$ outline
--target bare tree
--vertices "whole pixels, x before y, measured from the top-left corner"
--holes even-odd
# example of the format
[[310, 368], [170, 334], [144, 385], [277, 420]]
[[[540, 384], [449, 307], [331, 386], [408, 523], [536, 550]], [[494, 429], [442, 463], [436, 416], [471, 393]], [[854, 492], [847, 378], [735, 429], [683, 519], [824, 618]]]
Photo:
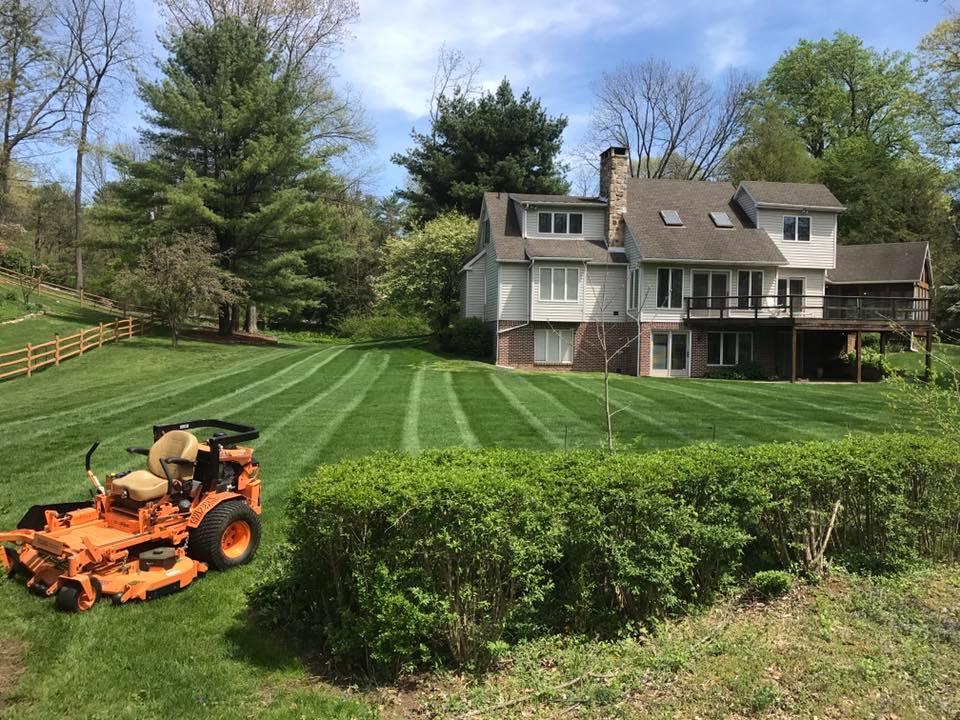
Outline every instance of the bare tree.
[[[469, 95], [476, 94], [480, 89], [477, 80], [482, 65], [480, 61], [469, 60], [463, 52], [453, 48], [449, 48], [445, 43], [440, 47], [428, 108], [431, 127], [435, 129], [442, 100], [454, 96]], [[433, 130], [433, 140], [437, 139]]]
[[78, 58], [72, 80], [76, 88], [77, 131], [75, 161], [74, 205], [74, 243], [77, 290], [83, 289], [84, 283], [81, 210], [83, 197], [84, 157], [87, 152], [90, 127], [106, 84], [120, 79], [131, 66], [136, 57], [136, 34], [124, 0], [65, 0], [57, 14], [77, 51]]
[[607, 145], [614, 144], [629, 148], [631, 152], [630, 172], [633, 176], [653, 178], [711, 179], [721, 173], [726, 153], [737, 138], [742, 128], [750, 102], [750, 83], [743, 73], [730, 71], [717, 89], [696, 68], [676, 69], [664, 60], [649, 59], [641, 63], [623, 63], [614, 72], [604, 73], [594, 87], [596, 102], [586, 144], [591, 156]]
[[5, 197], [9, 190], [11, 165], [14, 154], [20, 146], [45, 137], [67, 120], [73, 86], [73, 78], [78, 58], [77, 50], [71, 38], [58, 36], [52, 7], [43, 0], [0, 0], [0, 134], [0, 198]]

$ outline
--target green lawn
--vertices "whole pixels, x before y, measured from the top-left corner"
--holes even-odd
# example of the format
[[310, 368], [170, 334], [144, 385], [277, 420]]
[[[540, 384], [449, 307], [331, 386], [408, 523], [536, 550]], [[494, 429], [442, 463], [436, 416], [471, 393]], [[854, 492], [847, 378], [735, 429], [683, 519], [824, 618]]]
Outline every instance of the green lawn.
[[[0, 325], [0, 352], [17, 349], [29, 343], [36, 344], [52, 340], [56, 333], [65, 336], [75, 333], [78, 329], [96, 326], [100, 322], [112, 322], [116, 316], [93, 309], [88, 306], [81, 307], [78, 302], [45, 295], [34, 294], [31, 300], [42, 307], [45, 314], [19, 322]], [[20, 292], [13, 285], [0, 283], [0, 322], [22, 316], [27, 312], [19, 301], [4, 299], [7, 294]]]
[[[0, 527], [12, 527], [31, 503], [74, 499], [84, 494], [83, 453], [96, 438], [104, 443], [94, 461], [99, 474], [134, 463], [122, 448], [149, 443], [151, 424], [180, 419], [218, 417], [253, 423], [263, 430], [255, 444], [264, 480], [264, 547], [267, 551], [284, 537], [284, 499], [294, 482], [318, 464], [386, 448], [415, 451], [432, 446], [596, 447], [603, 441], [599, 376], [508, 372], [482, 364], [441, 358], [414, 342], [343, 346], [236, 347], [187, 342], [174, 354], [162, 338], [135, 338], [25, 379], [0, 384], [4, 434], [0, 438]], [[147, 604], [115, 608], [103, 603], [84, 616], [65, 616], [12, 582], [0, 583], [0, 673], [20, 679], [12, 691], [0, 686], [0, 718], [232, 718], [371, 717], [371, 707], [352, 696], [312, 685], [301, 661], [272, 636], [259, 630], [246, 618], [244, 592], [257, 578], [260, 562], [238, 570], [208, 576], [183, 593]], [[706, 440], [735, 443], [834, 437], [848, 433], [885, 431], [896, 427], [880, 385], [773, 384], [615, 377], [612, 382], [614, 403], [626, 409], [615, 417], [621, 443], [643, 448], [675, 446]]]
[[[960, 345], [934, 343], [932, 351], [932, 367], [941, 373], [953, 371], [960, 368]], [[888, 353], [888, 358], [892, 366], [909, 374], [918, 375], [923, 373], [925, 361], [925, 352], [901, 351]]]

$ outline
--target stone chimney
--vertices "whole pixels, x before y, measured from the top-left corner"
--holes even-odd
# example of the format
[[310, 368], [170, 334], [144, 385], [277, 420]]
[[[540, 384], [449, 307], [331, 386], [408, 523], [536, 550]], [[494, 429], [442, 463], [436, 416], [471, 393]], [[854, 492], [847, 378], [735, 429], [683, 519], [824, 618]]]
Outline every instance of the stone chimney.
[[628, 149], [621, 147], [610, 147], [600, 155], [600, 195], [608, 200], [606, 239], [609, 247], [622, 247], [624, 243], [623, 216], [626, 211], [627, 195], [627, 180], [629, 173], [629, 158]]

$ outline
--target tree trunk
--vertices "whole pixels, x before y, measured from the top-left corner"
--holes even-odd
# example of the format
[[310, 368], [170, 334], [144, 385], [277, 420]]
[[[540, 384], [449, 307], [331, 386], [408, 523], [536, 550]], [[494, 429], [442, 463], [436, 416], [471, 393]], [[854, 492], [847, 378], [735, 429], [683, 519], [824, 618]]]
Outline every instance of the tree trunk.
[[231, 334], [240, 330], [242, 324], [239, 304], [236, 303], [231, 306]]
[[244, 332], [256, 334], [258, 333], [257, 320], [258, 320], [256, 304], [251, 301], [246, 305], [244, 323]]
[[233, 328], [231, 314], [232, 307], [229, 303], [225, 303], [220, 306], [218, 314], [218, 333], [222, 336], [231, 336], [233, 333]]
[[81, 116], [80, 132], [76, 151], [75, 170], [74, 205], [74, 226], [73, 230], [75, 253], [76, 275], [76, 289], [81, 291], [84, 287], [84, 276], [82, 246], [82, 230], [81, 223], [83, 163], [87, 139], [92, 99], [88, 97]]

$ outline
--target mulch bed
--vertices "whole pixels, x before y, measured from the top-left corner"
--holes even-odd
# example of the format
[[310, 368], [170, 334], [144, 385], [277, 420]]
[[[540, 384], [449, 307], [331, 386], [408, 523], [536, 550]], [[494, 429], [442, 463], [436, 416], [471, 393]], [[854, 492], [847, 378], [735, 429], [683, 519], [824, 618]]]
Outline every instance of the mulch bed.
[[228, 336], [220, 335], [216, 329], [208, 328], [196, 328], [181, 333], [182, 337], [226, 344], [271, 345], [276, 345], [280, 342], [277, 337], [235, 331], [232, 335]]

